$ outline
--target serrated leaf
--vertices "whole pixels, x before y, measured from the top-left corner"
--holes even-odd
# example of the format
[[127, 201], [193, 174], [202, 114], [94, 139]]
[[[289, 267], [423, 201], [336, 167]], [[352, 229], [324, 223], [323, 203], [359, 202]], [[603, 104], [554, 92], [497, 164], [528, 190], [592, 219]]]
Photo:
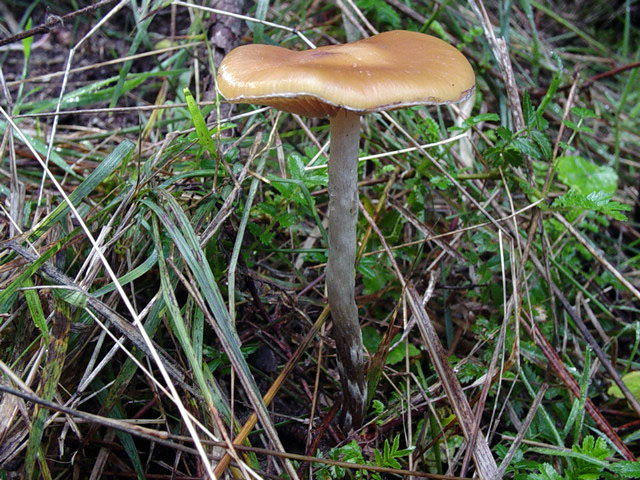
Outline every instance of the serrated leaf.
[[540, 131], [536, 130], [532, 130], [530, 133], [530, 137], [532, 138], [540, 150], [542, 155], [543, 159], [550, 159], [553, 153], [552, 149], [552, 145], [547, 135]]
[[579, 193], [574, 188], [555, 200], [552, 207], [557, 208], [575, 208], [585, 210], [591, 210], [602, 213], [620, 221], [626, 221], [627, 217], [622, 212], [632, 210], [629, 206], [610, 200], [610, 195], [605, 192], [601, 191], [592, 192], [586, 196]]
[[538, 467], [540, 472], [539, 474], [532, 474], [531, 477], [532, 480], [564, 480], [562, 476], [558, 474], [556, 470], [554, 469], [552, 465], [546, 463]]
[[[631, 207], [627, 205], [614, 201], [610, 201], [600, 210], [605, 214], [619, 221], [627, 221], [627, 216], [620, 212], [626, 211], [630, 211]], [[595, 194], [595, 192], [587, 197], [588, 198]]]
[[628, 478], [633, 478], [637, 479], [640, 478], [640, 462], [635, 461], [621, 461], [616, 463], [615, 463], [608, 466], [607, 469], [623, 477]]
[[381, 415], [384, 411], [385, 409], [385, 405], [380, 400], [374, 399], [372, 402], [371, 406], [374, 411], [377, 415]]
[[549, 448], [541, 448], [535, 447], [530, 450], [544, 455], [548, 455], [575, 459], [592, 464], [596, 466], [601, 468], [605, 468], [608, 466], [608, 462], [601, 460], [598, 458], [593, 457], [589, 454], [578, 452], [574, 450], [557, 450]]
[[582, 123], [577, 123], [571, 120], [567, 119], [566, 118], [563, 122], [564, 125], [578, 132], [583, 132], [590, 133], [594, 131], [591, 128], [587, 126]]
[[292, 179], [301, 180], [305, 177], [305, 166], [301, 157], [299, 154], [294, 153], [294, 154], [289, 155], [286, 166], [287, 172]]
[[567, 119], [566, 118], [563, 122], [564, 125], [574, 130], [579, 130], [579, 127], [577, 123], [571, 120]]
[[575, 115], [581, 118], [598, 118], [598, 115], [590, 109], [586, 108], [576, 107], [572, 107], [571, 112]]
[[522, 166], [524, 162], [523, 158], [522, 153], [515, 149], [508, 149], [503, 152], [502, 157], [505, 165], [514, 166], [512, 167]]
[[402, 20], [397, 11], [383, 0], [358, 0], [357, 3], [358, 7], [364, 11], [369, 18], [372, 16], [376, 24], [387, 24], [393, 28], [400, 28], [402, 24]]
[[296, 185], [296, 181], [286, 181], [289, 179], [283, 179], [274, 175], [269, 174], [267, 177], [272, 185], [282, 196], [295, 203], [300, 205], [305, 203], [305, 198], [303, 194], [300, 189]]
[[281, 212], [276, 218], [276, 219], [279, 225], [283, 228], [287, 228], [292, 226], [297, 223], [297, 216], [288, 212]]
[[512, 146], [517, 150], [524, 155], [529, 156], [535, 159], [540, 159], [542, 155], [536, 144], [532, 139], [524, 137], [519, 137], [512, 140]]
[[531, 100], [528, 91], [525, 90], [523, 97], [522, 104], [523, 115], [525, 123], [527, 127], [531, 127], [535, 126], [536, 120], [536, 114], [531, 102]]
[[502, 139], [508, 141], [510, 141], [513, 137], [513, 133], [508, 129], [502, 126], [498, 126], [496, 130], [496, 134]]
[[448, 178], [443, 175], [435, 175], [430, 178], [430, 183], [436, 188], [440, 190], [445, 190], [453, 186], [453, 184]]
[[601, 475], [602, 470], [608, 466], [608, 462], [605, 459], [612, 453], [607, 447], [605, 440], [600, 437], [596, 440], [592, 435], [587, 435], [584, 439], [582, 445], [573, 444], [572, 451], [581, 455], [581, 457], [576, 458], [574, 462], [576, 477], [582, 480], [597, 480]]
[[612, 452], [607, 447], [606, 443], [603, 438], [600, 437], [596, 440], [592, 435], [588, 435], [584, 438], [582, 446], [574, 445], [572, 446], [572, 450], [602, 461], [606, 459]]
[[500, 140], [495, 147], [490, 147], [484, 150], [483, 154], [493, 167], [515, 166], [513, 167], [521, 166], [523, 163], [523, 157], [521, 153], [514, 148], [505, 148], [505, 140]]
[[268, 246], [272, 245], [273, 239], [275, 235], [275, 232], [269, 231], [264, 231], [259, 235], [259, 239], [263, 245]]
[[384, 464], [383, 456], [382, 455], [378, 449], [374, 450], [375, 460], [376, 465], [381, 466], [385, 465]]

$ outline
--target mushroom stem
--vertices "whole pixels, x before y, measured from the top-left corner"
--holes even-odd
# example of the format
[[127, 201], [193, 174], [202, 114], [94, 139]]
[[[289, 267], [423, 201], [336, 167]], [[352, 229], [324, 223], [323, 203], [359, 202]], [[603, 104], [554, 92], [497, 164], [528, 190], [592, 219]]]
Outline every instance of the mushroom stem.
[[326, 272], [326, 285], [333, 323], [333, 335], [337, 351], [337, 361], [343, 392], [342, 426], [345, 432], [360, 426], [364, 418], [367, 393], [366, 384], [366, 369], [362, 339], [355, 300], [355, 264], [357, 240], [356, 233], [358, 213], [357, 183], [358, 177], [358, 153], [360, 122], [358, 114], [345, 110], [340, 110], [331, 119], [331, 133], [330, 156], [328, 168], [329, 178], [328, 186], [329, 196], [329, 251]]

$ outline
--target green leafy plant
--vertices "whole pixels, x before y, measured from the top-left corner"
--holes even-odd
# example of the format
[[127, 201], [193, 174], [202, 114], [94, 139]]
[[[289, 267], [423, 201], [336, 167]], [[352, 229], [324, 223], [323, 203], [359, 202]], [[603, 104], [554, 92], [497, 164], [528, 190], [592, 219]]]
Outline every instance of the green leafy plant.
[[376, 22], [387, 26], [387, 28], [394, 29], [400, 28], [402, 20], [398, 12], [383, 0], [357, 0], [357, 5], [368, 15], [372, 16]]
[[[396, 435], [391, 443], [385, 438], [382, 451], [374, 448], [374, 460], [372, 461], [366, 459], [358, 443], [354, 439], [349, 443], [339, 447], [334, 448], [329, 451], [328, 458], [345, 462], [357, 464], [399, 469], [403, 467], [397, 460], [409, 456], [415, 448], [399, 449], [400, 436]], [[346, 477], [348, 470], [345, 468], [332, 465], [321, 465], [315, 473], [317, 478], [328, 479], [340, 479]], [[367, 479], [378, 480], [384, 479], [379, 473], [370, 471], [356, 469], [353, 473], [354, 477], [359, 480]]]
[[[385, 467], [390, 467], [400, 469], [401, 465], [397, 460], [409, 456], [415, 448], [401, 449], [399, 447], [400, 436], [396, 435], [393, 439], [391, 444], [388, 439], [385, 439], [382, 452], [378, 449], [374, 449], [375, 461], [376, 466]], [[381, 480], [381, 476], [374, 474], [373, 477], [377, 480]]]
[[527, 131], [515, 133], [508, 129], [502, 126], [498, 126], [495, 131], [497, 138], [494, 145], [485, 149], [482, 153], [492, 166], [497, 167], [504, 167], [509, 166], [516, 167], [524, 165], [524, 157], [528, 156], [536, 160], [541, 160], [550, 158], [551, 154], [551, 145], [546, 135], [538, 130], [532, 128]]
[[[177, 476], [207, 466], [205, 432], [223, 428], [238, 442], [278, 450], [289, 429], [273, 429], [285, 416], [321, 435], [314, 456], [349, 462], [352, 467], [312, 464], [314, 478], [384, 479], [397, 477], [358, 467], [408, 468], [444, 476], [466, 443], [423, 334], [422, 307], [435, 328], [447, 361], [470, 402], [489, 381], [478, 433], [491, 436], [488, 459], [499, 463], [512, 453], [503, 478], [518, 480], [615, 480], [640, 477], [640, 462], [629, 461], [639, 450], [640, 432], [629, 419], [631, 408], [611, 379], [611, 366], [637, 396], [640, 300], [632, 286], [640, 269], [640, 230], [628, 212], [637, 204], [640, 122], [638, 2], [590, 0], [577, 16], [566, 13], [579, 0], [484, 2], [490, 23], [466, 1], [389, 0], [244, 2], [246, 20], [188, 2], [47, 2], [6, 0], [0, 12], [0, 84], [0, 357], [4, 371], [0, 439], [9, 445], [19, 440], [26, 448], [7, 450], [0, 460], [0, 478], [68, 478], [77, 470], [97, 478], [115, 470], [143, 479], [167, 473], [161, 459], [180, 449], [171, 433], [188, 433], [205, 454], [172, 455]], [[470, 59], [477, 80], [469, 114], [453, 105], [419, 106], [359, 117], [359, 199], [377, 228], [361, 215], [357, 230], [363, 254], [357, 268], [356, 308], [371, 364], [366, 428], [334, 437], [323, 427], [339, 396], [333, 343], [321, 341], [336, 330], [326, 308], [327, 216], [327, 147], [330, 134], [325, 121], [241, 105], [228, 105], [216, 92], [217, 57], [231, 44], [263, 43], [295, 50], [344, 42], [347, 23], [363, 36], [396, 28], [428, 33], [453, 44]], [[251, 478], [265, 465], [285, 479], [297, 473], [282, 457], [238, 453]], [[509, 450], [533, 404], [538, 408], [516, 452]], [[260, 414], [260, 432], [248, 422], [246, 440], [239, 440], [240, 421]], [[280, 388], [275, 404], [261, 400], [266, 386]], [[10, 38], [44, 24], [49, 34]], [[277, 345], [275, 357], [258, 358], [265, 344]], [[84, 442], [59, 442], [70, 427]], [[539, 404], [533, 400], [545, 382], [549, 388]], [[595, 344], [575, 322], [584, 319]], [[97, 453], [122, 451], [96, 463]], [[604, 356], [597, 363], [590, 358], [598, 346]], [[406, 296], [415, 289], [424, 305]], [[72, 411], [54, 414], [58, 402]]]
[[588, 160], [579, 156], [561, 156], [556, 161], [556, 170], [558, 174], [558, 179], [566, 185], [583, 195], [588, 195], [595, 192], [601, 191], [610, 198], [616, 192], [618, 184], [618, 176], [612, 168], [607, 166], [599, 166]]
[[[624, 375], [622, 379], [625, 384], [636, 398], [640, 398], [640, 371], [634, 371]], [[618, 385], [612, 384], [607, 391], [608, 394], [616, 398], [622, 399], [624, 396]]]
[[[375, 352], [382, 340], [382, 336], [375, 327], [368, 327], [363, 328], [363, 342], [368, 351], [372, 353]], [[389, 352], [386, 361], [386, 365], [394, 365], [404, 360], [406, 356], [405, 351], [405, 345], [398, 345]], [[420, 355], [420, 350], [412, 344], [408, 344], [408, 350], [409, 356]], [[393, 345], [401, 338], [401, 334], [397, 334], [390, 343]]]
[[555, 470], [553, 466], [547, 463], [544, 463], [538, 466], [539, 473], [532, 473], [529, 478], [533, 480], [567, 480], [562, 476]]
[[553, 208], [573, 210], [576, 213], [580, 213], [585, 210], [589, 210], [607, 215], [617, 220], [624, 221], [628, 219], [622, 212], [630, 211], [631, 207], [627, 205], [611, 200], [609, 195], [603, 190], [593, 191], [586, 195], [580, 193], [573, 189], [565, 194], [555, 199], [552, 205]]

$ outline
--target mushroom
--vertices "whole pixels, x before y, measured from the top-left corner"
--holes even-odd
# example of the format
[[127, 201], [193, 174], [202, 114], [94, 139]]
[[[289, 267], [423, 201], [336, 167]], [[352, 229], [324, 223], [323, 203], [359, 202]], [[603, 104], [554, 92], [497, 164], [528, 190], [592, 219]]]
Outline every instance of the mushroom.
[[326, 271], [327, 294], [333, 322], [332, 335], [336, 343], [337, 361], [343, 392], [342, 427], [346, 432], [361, 425], [364, 418], [367, 398], [366, 364], [355, 300], [355, 281], [356, 231], [358, 210], [357, 179], [360, 115], [418, 105], [460, 102], [470, 97], [474, 91], [475, 77], [470, 64], [456, 48], [435, 37], [410, 31], [390, 31], [348, 44], [322, 47], [313, 50], [295, 51], [269, 45], [245, 45], [232, 50], [223, 60], [216, 75], [219, 91], [229, 102], [265, 105], [307, 117], [330, 117], [329, 200], [329, 250]]

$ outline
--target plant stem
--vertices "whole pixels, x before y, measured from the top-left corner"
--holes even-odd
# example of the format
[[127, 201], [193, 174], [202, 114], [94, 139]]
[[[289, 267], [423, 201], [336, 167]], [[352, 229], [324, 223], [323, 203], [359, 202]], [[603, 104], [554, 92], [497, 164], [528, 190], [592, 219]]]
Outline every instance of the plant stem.
[[364, 419], [366, 399], [366, 368], [362, 338], [355, 301], [355, 261], [357, 241], [356, 232], [358, 214], [357, 187], [358, 171], [359, 115], [341, 109], [331, 120], [331, 136], [330, 157], [328, 169], [329, 177], [329, 251], [326, 274], [327, 290], [333, 324], [333, 337], [336, 343], [338, 367], [343, 390], [343, 406], [341, 423], [346, 434], [352, 428], [358, 428]]

